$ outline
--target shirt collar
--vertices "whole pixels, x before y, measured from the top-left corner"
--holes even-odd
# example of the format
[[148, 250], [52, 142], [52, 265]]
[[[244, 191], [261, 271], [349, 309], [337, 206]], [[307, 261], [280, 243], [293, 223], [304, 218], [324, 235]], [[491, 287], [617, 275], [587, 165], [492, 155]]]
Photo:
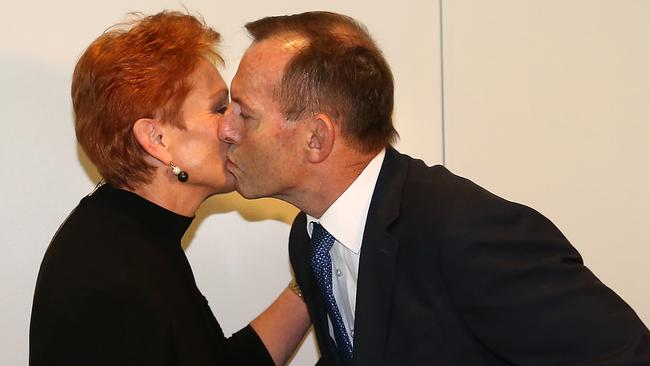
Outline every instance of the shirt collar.
[[381, 169], [385, 154], [385, 149], [382, 149], [370, 162], [362, 172], [346, 190], [325, 212], [319, 219], [307, 215], [307, 230], [310, 237], [312, 232], [312, 223], [319, 222], [336, 240], [355, 254], [359, 254], [362, 242], [369, 207], [377, 180]]

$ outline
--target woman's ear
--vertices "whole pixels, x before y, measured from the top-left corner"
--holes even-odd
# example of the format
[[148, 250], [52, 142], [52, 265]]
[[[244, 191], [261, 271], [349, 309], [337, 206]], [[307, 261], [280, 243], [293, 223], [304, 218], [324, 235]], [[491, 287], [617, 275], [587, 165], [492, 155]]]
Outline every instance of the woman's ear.
[[135, 138], [144, 151], [151, 157], [166, 165], [170, 162], [171, 157], [166, 145], [163, 142], [165, 136], [165, 130], [159, 121], [148, 118], [140, 118], [134, 124], [132, 130]]
[[308, 122], [308, 129], [309, 137], [307, 152], [308, 160], [313, 163], [319, 163], [325, 160], [332, 151], [336, 135], [335, 122], [326, 114], [319, 113], [312, 117]]

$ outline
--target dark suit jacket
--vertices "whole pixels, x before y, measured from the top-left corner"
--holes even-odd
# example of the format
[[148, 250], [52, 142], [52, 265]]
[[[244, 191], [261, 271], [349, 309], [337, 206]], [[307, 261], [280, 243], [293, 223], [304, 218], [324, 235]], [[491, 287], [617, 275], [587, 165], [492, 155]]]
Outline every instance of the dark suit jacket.
[[[650, 365], [650, 334], [633, 310], [585, 267], [579, 254], [551, 222], [533, 209], [497, 197], [466, 179], [454, 175], [442, 166], [430, 166], [388, 148], [371, 202], [361, 249], [355, 314], [354, 357], [351, 364], [357, 366], [401, 365]], [[309, 309], [322, 357], [320, 364], [342, 365], [329, 334], [325, 309], [310, 269], [309, 258], [310, 247], [305, 214], [301, 213], [293, 223], [289, 244], [291, 263]]]

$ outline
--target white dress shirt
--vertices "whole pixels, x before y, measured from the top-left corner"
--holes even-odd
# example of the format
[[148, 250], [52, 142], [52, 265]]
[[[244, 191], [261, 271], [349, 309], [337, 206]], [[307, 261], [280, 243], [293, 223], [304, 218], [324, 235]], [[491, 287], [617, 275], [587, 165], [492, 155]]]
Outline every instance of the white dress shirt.
[[[370, 204], [377, 180], [385, 155], [385, 148], [374, 157], [362, 172], [346, 190], [325, 212], [319, 219], [307, 215], [307, 231], [311, 238], [313, 223], [318, 222], [336, 239], [330, 251], [332, 262], [332, 283], [333, 291], [341, 316], [350, 339], [353, 345], [355, 311], [359, 258], [366, 221]], [[330, 333], [333, 337], [332, 323], [328, 315]]]

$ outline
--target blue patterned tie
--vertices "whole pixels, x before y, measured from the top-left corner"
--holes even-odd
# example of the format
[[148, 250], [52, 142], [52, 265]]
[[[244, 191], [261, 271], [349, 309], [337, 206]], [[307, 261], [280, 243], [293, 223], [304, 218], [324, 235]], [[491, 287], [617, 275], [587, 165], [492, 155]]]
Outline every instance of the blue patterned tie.
[[320, 289], [322, 298], [326, 301], [327, 312], [331, 321], [335, 338], [340, 354], [344, 359], [349, 360], [352, 358], [352, 351], [353, 347], [349, 338], [332, 290], [332, 265], [329, 251], [335, 240], [333, 236], [318, 223], [314, 222], [313, 227], [311, 241], [312, 248], [311, 257], [311, 262], [313, 273]]

